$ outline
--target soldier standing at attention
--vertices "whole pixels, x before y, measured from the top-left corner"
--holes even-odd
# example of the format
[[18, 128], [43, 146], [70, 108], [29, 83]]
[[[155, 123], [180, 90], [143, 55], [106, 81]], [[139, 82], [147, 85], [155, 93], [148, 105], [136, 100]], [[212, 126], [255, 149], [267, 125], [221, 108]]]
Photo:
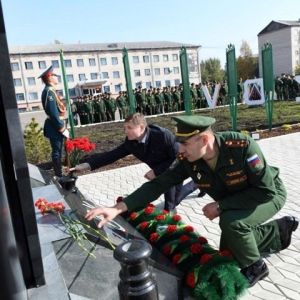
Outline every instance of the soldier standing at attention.
[[277, 100], [282, 100], [283, 90], [283, 82], [281, 81], [280, 76], [277, 76], [275, 80], [275, 89]]
[[175, 133], [180, 144], [179, 150], [183, 159], [175, 161], [165, 173], [144, 184], [113, 207], [102, 207], [91, 210], [85, 217], [89, 220], [98, 215], [103, 215], [104, 219], [99, 223], [98, 228], [113, 219], [119, 214], [127, 210], [131, 212], [157, 199], [161, 193], [187, 178], [191, 177], [197, 186], [207, 193], [214, 201], [203, 206], [202, 210], [205, 217], [211, 220], [218, 218], [221, 231], [219, 251], [229, 250], [234, 256], [239, 265], [241, 272], [248, 281], [250, 287], [270, 274], [266, 263], [261, 257], [262, 253], [268, 254], [285, 249], [290, 245], [293, 231], [297, 229], [299, 221], [296, 217], [288, 216], [275, 220], [268, 221], [283, 208], [286, 200], [286, 190], [282, 181], [279, 176], [279, 169], [268, 164], [257, 142], [247, 135], [235, 132], [213, 132], [211, 125], [215, 123], [215, 118], [196, 116], [180, 116], [172, 118], [177, 122]]
[[53, 67], [51, 66], [43, 73], [38, 77], [42, 79], [45, 84], [45, 87], [42, 93], [42, 104], [44, 109], [47, 116], [44, 125], [44, 133], [45, 137], [49, 138], [52, 150], [51, 154], [54, 173], [57, 177], [62, 177], [62, 167], [61, 158], [62, 154], [63, 142], [64, 138], [69, 138], [69, 132], [65, 124], [64, 118], [65, 112], [65, 108], [63, 103], [59, 96], [54, 87], [58, 84], [58, 79], [57, 75], [53, 73]]

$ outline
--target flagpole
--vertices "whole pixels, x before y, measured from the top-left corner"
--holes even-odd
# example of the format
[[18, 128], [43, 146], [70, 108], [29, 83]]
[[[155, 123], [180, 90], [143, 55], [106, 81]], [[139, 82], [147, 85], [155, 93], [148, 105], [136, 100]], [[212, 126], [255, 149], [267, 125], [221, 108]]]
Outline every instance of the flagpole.
[[71, 109], [69, 93], [67, 81], [65, 69], [65, 67], [63, 55], [63, 51], [61, 48], [60, 52], [60, 56], [62, 75], [64, 84], [66, 103], [67, 101], [68, 117], [71, 130], [71, 135], [73, 139], [75, 137], [74, 122], [72, 113]]

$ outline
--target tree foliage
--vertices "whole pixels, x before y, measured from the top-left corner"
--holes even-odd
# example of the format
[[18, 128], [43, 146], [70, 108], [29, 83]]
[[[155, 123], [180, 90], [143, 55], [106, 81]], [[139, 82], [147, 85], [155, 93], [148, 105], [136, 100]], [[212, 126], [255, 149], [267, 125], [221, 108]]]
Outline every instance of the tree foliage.
[[202, 60], [200, 64], [201, 72], [202, 82], [206, 81], [211, 82], [215, 80], [215, 81], [220, 82], [224, 80], [225, 78], [225, 70], [221, 68], [221, 63], [219, 59], [215, 58], [208, 58], [210, 59], [204, 61]]
[[240, 55], [237, 59], [237, 74], [238, 78], [243, 78], [243, 80], [252, 79], [258, 77], [258, 57], [254, 57], [252, 53], [251, 49], [248, 43], [244, 40], [243, 39], [240, 49]]
[[50, 161], [51, 151], [51, 147], [49, 141], [44, 137], [43, 132], [43, 128], [38, 128], [39, 124], [35, 120], [35, 118], [32, 118], [30, 123], [26, 126], [23, 133], [27, 158], [28, 162], [29, 162], [35, 165], [46, 161]]
[[300, 75], [300, 65], [299, 65], [295, 67], [294, 71], [295, 75]]

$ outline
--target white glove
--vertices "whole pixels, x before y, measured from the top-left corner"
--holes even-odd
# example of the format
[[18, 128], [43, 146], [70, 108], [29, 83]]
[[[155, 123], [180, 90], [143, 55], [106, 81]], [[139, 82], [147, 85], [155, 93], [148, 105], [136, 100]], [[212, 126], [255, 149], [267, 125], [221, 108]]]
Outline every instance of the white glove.
[[62, 133], [63, 136], [67, 138], [69, 138], [69, 130], [67, 129], [65, 129]]

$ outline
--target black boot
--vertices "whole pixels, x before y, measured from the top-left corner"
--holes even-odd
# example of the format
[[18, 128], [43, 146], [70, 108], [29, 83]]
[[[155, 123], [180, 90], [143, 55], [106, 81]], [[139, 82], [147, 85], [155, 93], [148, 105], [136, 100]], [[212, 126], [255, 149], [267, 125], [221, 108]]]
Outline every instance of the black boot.
[[56, 159], [52, 159], [52, 162], [55, 176], [60, 177], [62, 177], [62, 169], [61, 158], [54, 158]]
[[277, 222], [279, 228], [281, 241], [282, 246], [282, 250], [287, 248], [290, 244], [291, 242], [292, 232], [296, 230], [299, 224], [299, 221], [297, 217], [287, 216], [284, 217], [275, 221]]
[[249, 287], [251, 287], [255, 285], [258, 281], [263, 279], [269, 275], [269, 271], [267, 266], [265, 262], [260, 258], [258, 261], [248, 267], [241, 270], [241, 273], [246, 277], [249, 282]]

